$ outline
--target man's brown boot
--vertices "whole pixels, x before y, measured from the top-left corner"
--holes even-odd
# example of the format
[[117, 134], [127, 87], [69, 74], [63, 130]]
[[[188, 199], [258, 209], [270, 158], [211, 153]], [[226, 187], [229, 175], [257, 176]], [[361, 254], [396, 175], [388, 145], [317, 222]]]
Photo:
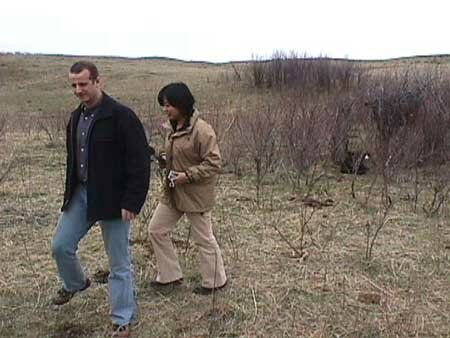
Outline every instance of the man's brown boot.
[[69, 302], [73, 297], [76, 293], [81, 292], [87, 289], [91, 284], [90, 280], [88, 279], [87, 278], [84, 287], [78, 291], [70, 292], [64, 289], [64, 287], [57, 291], [57, 295], [52, 299], [52, 303], [55, 305], [62, 305]]

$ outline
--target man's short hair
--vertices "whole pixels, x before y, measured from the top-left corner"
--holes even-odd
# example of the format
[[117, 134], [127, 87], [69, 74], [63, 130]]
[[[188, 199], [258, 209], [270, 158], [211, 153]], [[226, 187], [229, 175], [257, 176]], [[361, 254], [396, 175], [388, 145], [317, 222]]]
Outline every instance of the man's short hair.
[[90, 75], [90, 80], [95, 80], [98, 78], [99, 74], [98, 70], [95, 64], [91, 62], [87, 61], [78, 61], [72, 65], [70, 69], [70, 73], [77, 74], [81, 73], [84, 70], [88, 70]]

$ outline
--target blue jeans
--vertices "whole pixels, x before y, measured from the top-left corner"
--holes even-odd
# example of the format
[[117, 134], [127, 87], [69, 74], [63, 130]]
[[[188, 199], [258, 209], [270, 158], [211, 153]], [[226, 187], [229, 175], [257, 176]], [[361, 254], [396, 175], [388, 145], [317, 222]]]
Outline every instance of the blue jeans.
[[[110, 310], [111, 319], [114, 324], [123, 325], [128, 324], [132, 319], [137, 307], [134, 295], [134, 283], [131, 259], [129, 247], [130, 231], [130, 224], [120, 219], [99, 221], [105, 248], [108, 258], [110, 267], [110, 273], [108, 283], [111, 312]], [[66, 210], [61, 214], [52, 242], [52, 255], [56, 262], [59, 274], [65, 289], [70, 292], [78, 291], [84, 287], [86, 278], [77, 255], [78, 244], [94, 224], [87, 220], [87, 192], [85, 186], [79, 185]]]

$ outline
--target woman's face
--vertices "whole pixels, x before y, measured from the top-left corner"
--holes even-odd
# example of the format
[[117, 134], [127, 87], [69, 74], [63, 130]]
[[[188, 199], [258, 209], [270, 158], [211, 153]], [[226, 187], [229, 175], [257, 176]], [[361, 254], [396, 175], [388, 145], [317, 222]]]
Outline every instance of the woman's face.
[[163, 110], [166, 114], [170, 121], [175, 122], [181, 121], [183, 118], [183, 116], [179, 110], [179, 109], [173, 106], [165, 99], [164, 98]]

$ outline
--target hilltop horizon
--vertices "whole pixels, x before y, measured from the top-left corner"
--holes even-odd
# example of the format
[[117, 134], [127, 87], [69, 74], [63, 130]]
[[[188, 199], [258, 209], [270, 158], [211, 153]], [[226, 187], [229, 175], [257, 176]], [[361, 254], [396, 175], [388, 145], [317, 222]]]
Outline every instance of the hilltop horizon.
[[[53, 57], [84, 58], [113, 59], [138, 60], [163, 60], [187, 63], [199, 63], [216, 64], [245, 63], [253, 61], [257, 59], [261, 61], [267, 61], [272, 59], [275, 52], [284, 52], [281, 50], [274, 50], [271, 55], [265, 56], [255, 54], [253, 58], [238, 60], [216, 61], [197, 59], [187, 59], [170, 56], [147, 55], [149, 56], [134, 56], [99, 54], [82, 54], [60, 53], [46, 53], [22, 51], [0, 51], [0, 55], [34, 56]], [[313, 59], [320, 59], [324, 58], [334, 60], [344, 60], [354, 62], [385, 62], [405, 60], [436, 58], [450, 58], [450, 53], [430, 54], [405, 55], [403, 56], [383, 58], [364, 58], [336, 57], [330, 56], [326, 54], [314, 55], [303, 52], [295, 52], [297, 56]]]

